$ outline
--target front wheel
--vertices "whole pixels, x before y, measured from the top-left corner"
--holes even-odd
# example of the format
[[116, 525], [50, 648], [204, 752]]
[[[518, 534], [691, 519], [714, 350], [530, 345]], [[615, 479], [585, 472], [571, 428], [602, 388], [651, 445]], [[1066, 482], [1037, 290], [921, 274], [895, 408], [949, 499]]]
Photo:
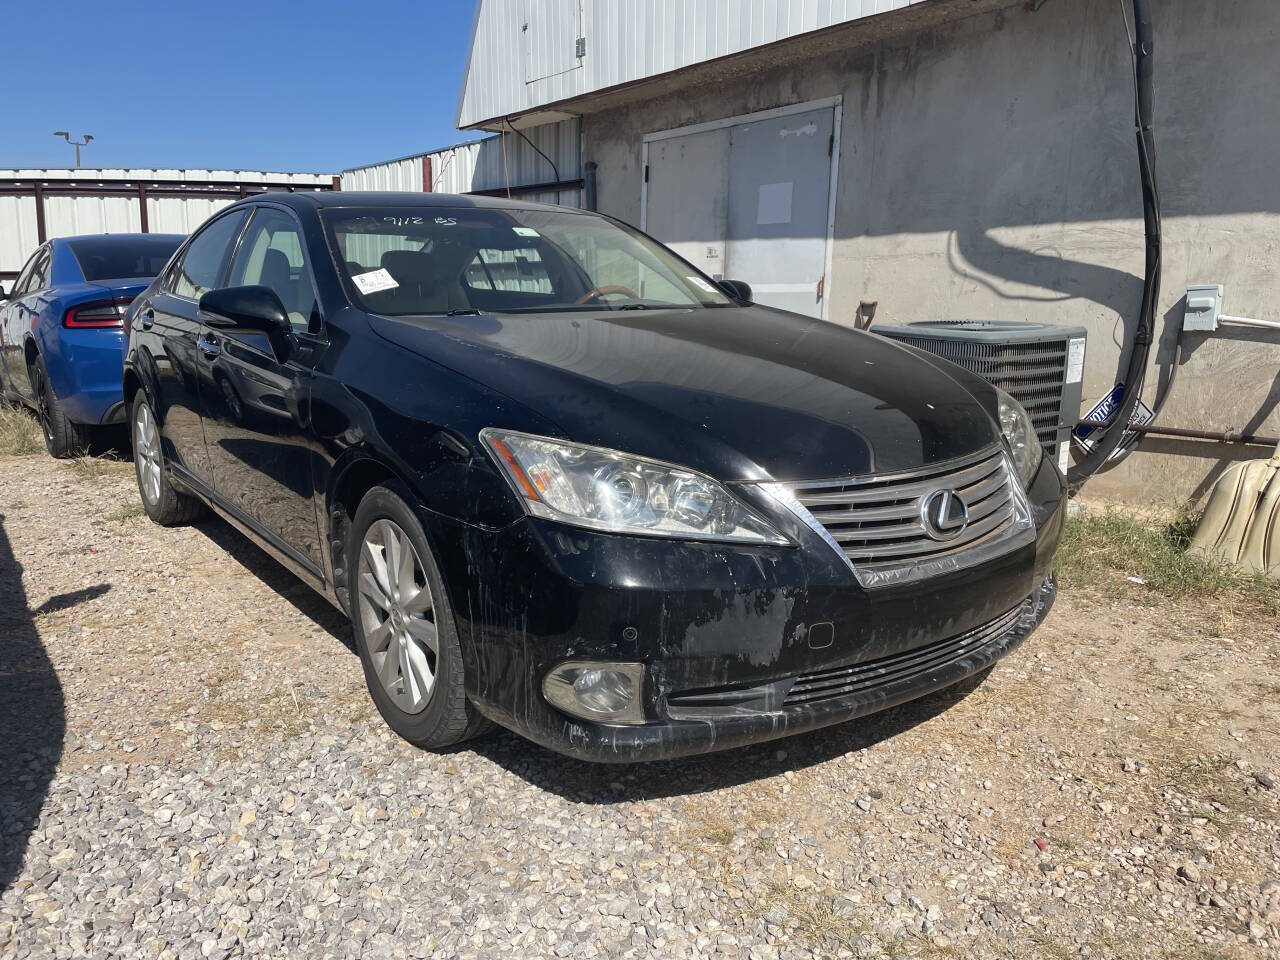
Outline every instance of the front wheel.
[[354, 573], [349, 594], [353, 629], [369, 692], [383, 719], [398, 735], [418, 747], [432, 749], [447, 747], [477, 734], [489, 725], [466, 700], [465, 669], [452, 611], [423, 528], [407, 502], [410, 495], [397, 485], [373, 487], [361, 501], [350, 529], [346, 550], [346, 568]]
[[131, 428], [135, 467], [139, 490], [145, 511], [152, 521], [165, 526], [185, 524], [201, 517], [206, 511], [204, 504], [197, 499], [174, 489], [166, 474], [158, 424], [144, 392], [139, 389], [133, 402], [131, 416]]

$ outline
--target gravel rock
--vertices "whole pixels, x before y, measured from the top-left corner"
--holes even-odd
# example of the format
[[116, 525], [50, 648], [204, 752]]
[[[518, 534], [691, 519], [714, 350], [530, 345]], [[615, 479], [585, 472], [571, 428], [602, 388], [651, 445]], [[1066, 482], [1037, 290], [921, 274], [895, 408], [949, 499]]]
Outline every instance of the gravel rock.
[[1065, 590], [1045, 628], [984, 679], [887, 713], [774, 744], [684, 761], [604, 768], [569, 761], [500, 731], [441, 755], [417, 751], [389, 733], [371, 708], [344, 618], [221, 521], [163, 530], [138, 517], [111, 518], [137, 499], [128, 465], [83, 478], [81, 468], [36, 457], [0, 460], [0, 880], [0, 957], [177, 960], [309, 956], [332, 958], [572, 957], [645, 958], [975, 957], [1052, 956], [1267, 956], [1280, 940], [1280, 800], [1256, 773], [1280, 768], [1272, 704], [1241, 692], [1280, 686], [1280, 635], [1272, 625], [1219, 614], [1208, 603], [1163, 604], [1147, 591], [1142, 605]]

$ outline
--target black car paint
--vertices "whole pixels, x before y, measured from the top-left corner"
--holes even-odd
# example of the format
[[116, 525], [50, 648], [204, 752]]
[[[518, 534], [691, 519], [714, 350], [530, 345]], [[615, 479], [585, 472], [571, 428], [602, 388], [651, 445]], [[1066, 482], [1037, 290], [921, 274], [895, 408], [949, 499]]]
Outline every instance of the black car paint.
[[[998, 440], [995, 393], [987, 384], [954, 366], [862, 332], [760, 307], [392, 319], [353, 308], [324, 238], [318, 212], [322, 205], [503, 206], [512, 202], [426, 195], [292, 195], [245, 201], [234, 208], [270, 202], [291, 211], [301, 225], [319, 304], [320, 323], [282, 356], [262, 335], [216, 328], [188, 301], [160, 292], [165, 273], [137, 300], [132, 330], [125, 370], [127, 398], [140, 386], [153, 401], [176, 483], [201, 497], [339, 607], [347, 606], [342, 540], [355, 497], [369, 484], [390, 477], [410, 490], [442, 571], [463, 642], [469, 696], [483, 713], [556, 750], [599, 760], [647, 759], [693, 753], [830, 723], [877, 708], [875, 699], [804, 711], [785, 720], [663, 721], [666, 697], [676, 692], [774, 678], [882, 656], [971, 629], [1033, 598], [1038, 622], [1052, 601], [1051, 559], [1061, 533], [1064, 489], [1058, 470], [1044, 459], [1027, 493], [1037, 531], [1035, 543], [977, 567], [908, 584], [867, 589], [814, 531], [752, 485], [752, 481], [811, 479], [918, 467], [967, 454]], [[686, 465], [718, 478], [797, 545], [750, 546], [601, 534], [528, 516], [478, 440], [485, 426], [559, 437]], [[650, 666], [644, 727], [619, 728], [572, 720], [545, 703], [540, 690], [544, 671], [568, 657], [643, 661]], [[903, 700], [982, 668], [977, 658], [901, 692]], [[816, 650], [806, 640], [808, 624], [834, 623], [833, 642]], [[219, 351], [202, 353], [197, 342], [215, 336]]]

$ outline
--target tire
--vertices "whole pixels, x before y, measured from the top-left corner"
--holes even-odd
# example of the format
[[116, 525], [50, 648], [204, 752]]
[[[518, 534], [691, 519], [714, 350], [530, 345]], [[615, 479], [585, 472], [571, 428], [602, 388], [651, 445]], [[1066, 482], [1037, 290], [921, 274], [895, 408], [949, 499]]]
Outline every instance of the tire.
[[135, 466], [135, 472], [144, 509], [150, 519], [161, 526], [183, 525], [200, 518], [207, 513], [207, 506], [195, 497], [177, 491], [172, 485], [166, 473], [158, 423], [144, 392], [139, 389], [132, 403], [130, 417], [130, 428]]
[[29, 374], [47, 451], [55, 459], [63, 459], [88, 450], [93, 436], [93, 428], [89, 425], [75, 423], [66, 417], [53, 390], [43, 358], [38, 355], [30, 368]]
[[[362, 499], [349, 530], [346, 546], [346, 565], [350, 573], [350, 612], [353, 631], [370, 695], [386, 723], [396, 734], [419, 748], [436, 750], [456, 744], [484, 732], [490, 725], [468, 701], [465, 691], [465, 667], [451, 606], [422, 525], [408, 503], [412, 496], [397, 483], [372, 488]], [[406, 546], [412, 548], [411, 562], [395, 571], [397, 556], [403, 557]]]

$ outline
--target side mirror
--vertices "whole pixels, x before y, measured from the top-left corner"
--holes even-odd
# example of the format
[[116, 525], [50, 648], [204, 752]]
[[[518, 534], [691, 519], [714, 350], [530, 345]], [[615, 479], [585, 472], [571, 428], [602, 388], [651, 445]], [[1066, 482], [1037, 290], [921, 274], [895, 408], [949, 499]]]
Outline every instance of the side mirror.
[[292, 326], [284, 306], [275, 292], [268, 287], [253, 285], [212, 290], [203, 295], [199, 302], [199, 309], [208, 325], [219, 329], [261, 333], [267, 335], [274, 342], [292, 333]]
[[6, 301], [9, 297], [8, 293], [4, 289], [3, 285], [0, 285], [0, 302]]
[[751, 303], [753, 295], [751, 286], [744, 281], [736, 280], [721, 280], [717, 283], [723, 291], [732, 298], [742, 303]]

